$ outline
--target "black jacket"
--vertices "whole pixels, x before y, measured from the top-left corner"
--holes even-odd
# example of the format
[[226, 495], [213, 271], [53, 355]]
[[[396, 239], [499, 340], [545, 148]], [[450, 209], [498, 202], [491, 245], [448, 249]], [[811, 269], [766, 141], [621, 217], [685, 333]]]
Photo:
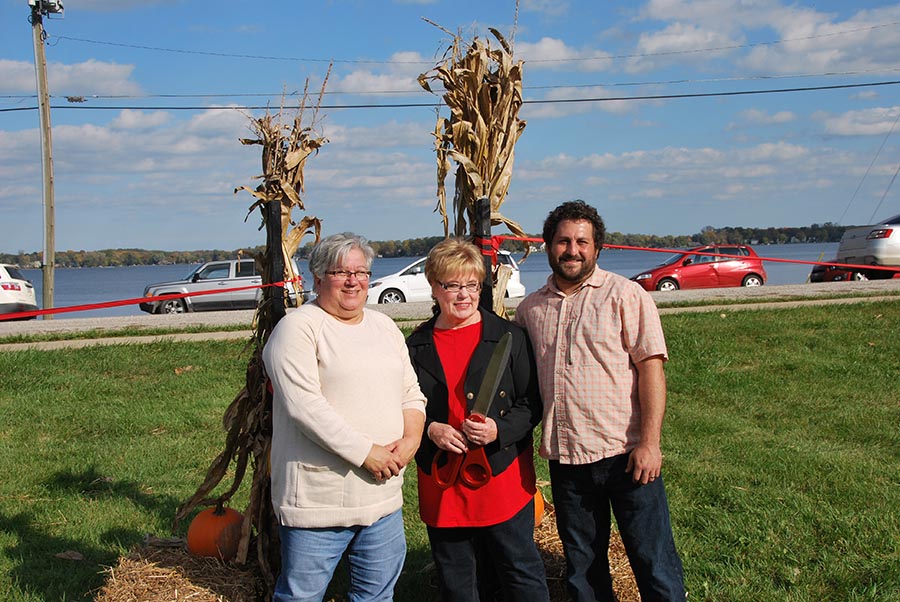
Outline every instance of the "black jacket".
[[[487, 415], [497, 423], [498, 438], [484, 448], [493, 472], [496, 476], [507, 468], [522, 451], [533, 448], [532, 429], [542, 418], [542, 407], [533, 350], [524, 330], [517, 325], [480, 308], [482, 319], [482, 337], [471, 358], [465, 379], [464, 388], [470, 412], [477, 395], [490, 357], [503, 334], [508, 331], [512, 333], [511, 355]], [[439, 450], [426, 434], [431, 422], [448, 423], [448, 390], [444, 373], [433, 340], [435, 317], [417, 328], [407, 339], [410, 357], [422, 391], [427, 399], [425, 429], [421, 445], [415, 457], [417, 464], [426, 474], [430, 474], [433, 457]]]

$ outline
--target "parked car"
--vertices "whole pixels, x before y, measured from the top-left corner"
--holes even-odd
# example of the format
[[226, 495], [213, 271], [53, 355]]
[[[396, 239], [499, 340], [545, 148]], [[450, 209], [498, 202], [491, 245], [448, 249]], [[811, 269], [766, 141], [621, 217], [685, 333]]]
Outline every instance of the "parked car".
[[[809, 276], [809, 281], [813, 283], [839, 281], [861, 281], [868, 280], [867, 274], [860, 271], [855, 271], [850, 268], [831, 265], [818, 264], [813, 266]], [[837, 263], [837, 259], [832, 259], [831, 262]]]
[[[889, 266], [900, 267], [900, 213], [877, 224], [847, 229], [841, 239], [836, 255], [836, 262], [858, 265]], [[896, 272], [885, 270], [875, 269], [871, 270], [859, 270], [859, 273], [870, 279], [883, 279], [892, 278]]]
[[[425, 258], [421, 258], [399, 271], [395, 273], [375, 279], [370, 282], [367, 300], [367, 304], [416, 302], [431, 301], [431, 288], [425, 276]], [[498, 262], [512, 268], [512, 273], [508, 282], [506, 296], [512, 298], [525, 296], [525, 287], [521, 284], [518, 264], [509, 252], [501, 250], [497, 253]]]
[[744, 245], [709, 245], [674, 254], [657, 267], [634, 276], [630, 279], [637, 282], [647, 291], [668, 291], [686, 289], [745, 286], [743, 287], [761, 286], [766, 282], [767, 276], [762, 261], [751, 247]]
[[0, 314], [10, 314], [37, 310], [35, 291], [30, 281], [26, 279], [17, 266], [6, 264], [0, 264]]
[[[142, 296], [149, 299], [140, 305], [140, 310], [153, 314], [256, 308], [262, 296], [262, 288], [250, 288], [245, 290], [195, 295], [161, 300], [151, 298], [175, 294], [188, 294], [262, 285], [262, 276], [257, 272], [255, 259], [228, 260], [207, 262], [196, 267], [182, 280], [151, 284], [146, 287]], [[287, 284], [292, 304], [296, 306], [298, 298], [302, 298], [302, 281]], [[294, 262], [295, 273], [300, 277], [300, 271]]]

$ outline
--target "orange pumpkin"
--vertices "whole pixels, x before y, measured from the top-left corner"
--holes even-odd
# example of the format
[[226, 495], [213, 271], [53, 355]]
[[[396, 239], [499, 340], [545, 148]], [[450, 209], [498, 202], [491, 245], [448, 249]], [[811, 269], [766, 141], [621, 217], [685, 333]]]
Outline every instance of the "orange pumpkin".
[[541, 490], [537, 489], [534, 500], [535, 501], [534, 508], [534, 518], [535, 528], [541, 524], [543, 517], [545, 508], [545, 504], [543, 496]]
[[197, 556], [216, 557], [224, 561], [230, 561], [236, 555], [241, 536], [241, 528], [244, 517], [239, 511], [224, 507], [219, 501], [215, 508], [209, 508], [198, 513], [189, 526], [187, 533], [187, 543], [188, 551]]

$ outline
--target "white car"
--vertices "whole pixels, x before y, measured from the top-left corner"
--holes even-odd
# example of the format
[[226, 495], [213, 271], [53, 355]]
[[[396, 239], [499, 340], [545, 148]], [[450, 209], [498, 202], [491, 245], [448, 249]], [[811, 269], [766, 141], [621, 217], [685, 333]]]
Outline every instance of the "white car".
[[[887, 266], [895, 266], [900, 267], [900, 214], [873, 225], [853, 228], [846, 230], [840, 242], [835, 262], [858, 265]], [[891, 278], [895, 273], [888, 270], [860, 270], [860, 274], [870, 279], [882, 279]]]
[[10, 314], [37, 310], [35, 291], [31, 282], [22, 274], [17, 266], [5, 264], [0, 264], [0, 314]]
[[[431, 288], [425, 276], [425, 258], [421, 258], [398, 272], [372, 280], [369, 285], [367, 304], [415, 302], [431, 301]], [[525, 296], [525, 287], [521, 284], [519, 269], [515, 260], [509, 252], [500, 250], [498, 254], [498, 261], [502, 264], [513, 268], [507, 287], [507, 297], [513, 298]]]

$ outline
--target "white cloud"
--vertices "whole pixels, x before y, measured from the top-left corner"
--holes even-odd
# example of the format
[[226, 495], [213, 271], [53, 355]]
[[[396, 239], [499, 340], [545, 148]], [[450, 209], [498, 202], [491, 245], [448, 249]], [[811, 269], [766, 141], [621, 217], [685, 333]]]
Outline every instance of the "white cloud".
[[821, 112], [817, 113], [813, 116], [824, 122], [825, 129], [828, 133], [843, 136], [878, 135], [886, 134], [894, 128], [900, 111], [900, 106], [884, 107], [846, 112], [840, 115], [834, 116]]
[[780, 10], [781, 4], [776, 0], [650, 0], [642, 11], [642, 16], [647, 19], [666, 21], [694, 22], [716, 30], [730, 31], [744, 27], [758, 27], [768, 22], [772, 12]]
[[[663, 29], [642, 34], [635, 53], [657, 53], [676, 52], [673, 56], [679, 63], [716, 60], [726, 53], [740, 53], [742, 57], [737, 64], [743, 68], [758, 73], [790, 74], [858, 70], [889, 72], [895, 68], [894, 58], [900, 51], [900, 44], [895, 23], [900, 20], [900, 4], [859, 11], [844, 21], [835, 20], [835, 14], [776, 0], [650, 0], [639, 14], [644, 21], [658, 21], [664, 24]], [[631, 71], [643, 70], [671, 62], [666, 57], [656, 55], [636, 58], [627, 63]], [[702, 50], [709, 48], [726, 48], [732, 46], [743, 46], [717, 52]], [[761, 39], [763, 43], [752, 45]]]
[[0, 92], [12, 94], [17, 93], [36, 94], [36, 82], [35, 69], [33, 64], [29, 62], [0, 59]]
[[567, 13], [570, 7], [568, 2], [564, 0], [523, 0], [522, 5], [522, 11], [536, 12], [551, 16], [559, 16]]
[[848, 71], [893, 72], [896, 65], [893, 59], [900, 51], [900, 40], [896, 34], [896, 26], [889, 25], [900, 20], [900, 4], [882, 8], [861, 11], [845, 21], [832, 21], [831, 15], [810, 10], [786, 9], [776, 12], [770, 26], [783, 42], [751, 49], [742, 63], [747, 68], [766, 73], [792, 73], [838, 71]]
[[[739, 43], [719, 29], [706, 28], [680, 22], [675, 22], [659, 32], [642, 34], [635, 50], [635, 54], [645, 56], [635, 56], [626, 61], [626, 70], [633, 72], [650, 70], [671, 63], [686, 64], [684, 63], [706, 61], [724, 56], [730, 52], [729, 48]], [[701, 49], [705, 50], [702, 52], [693, 52]], [[705, 49], [723, 49], [714, 51]]]
[[114, 129], [145, 130], [155, 128], [167, 123], [172, 116], [168, 113], [161, 111], [144, 112], [144, 111], [125, 109], [109, 125]]
[[611, 55], [607, 52], [591, 48], [574, 49], [569, 46], [561, 39], [545, 37], [534, 43], [517, 41], [515, 48], [515, 58], [525, 61], [526, 69], [550, 69], [565, 68], [569, 70], [592, 72], [609, 70], [612, 66]]
[[69, 95], [110, 94], [128, 95], [141, 93], [140, 87], [130, 80], [135, 65], [127, 65], [103, 62], [91, 59], [82, 63], [69, 65], [57, 63], [48, 64], [48, 84], [52, 93]]
[[[526, 120], [545, 118], [558, 118], [598, 111], [621, 115], [638, 110], [639, 106], [644, 103], [637, 101], [593, 101], [589, 99], [600, 99], [614, 96], [610, 91], [600, 86], [593, 87], [575, 87], [555, 88], [548, 91], [541, 100], [552, 102], [543, 103], [530, 103], [523, 106], [521, 112], [522, 118]], [[561, 102], [580, 99], [580, 102]]]
[[425, 122], [410, 122], [398, 123], [396, 120], [367, 127], [348, 127], [339, 125], [329, 126], [327, 130], [327, 136], [331, 144], [339, 148], [360, 149], [358, 148], [373, 149], [410, 146], [410, 147], [427, 148], [433, 144], [433, 124]]
[[392, 55], [389, 63], [377, 67], [382, 71], [367, 69], [357, 69], [341, 77], [335, 77], [329, 84], [327, 90], [334, 93], [343, 92], [365, 95], [376, 92], [397, 91], [416, 93], [420, 92], [424, 94], [416, 79], [420, 73], [428, 70], [432, 65], [417, 52], [399, 52]]
[[793, 112], [787, 111], [780, 111], [776, 113], [770, 113], [757, 109], [749, 109], [739, 114], [745, 120], [752, 123], [767, 125], [788, 123], [795, 120], [796, 116]]

